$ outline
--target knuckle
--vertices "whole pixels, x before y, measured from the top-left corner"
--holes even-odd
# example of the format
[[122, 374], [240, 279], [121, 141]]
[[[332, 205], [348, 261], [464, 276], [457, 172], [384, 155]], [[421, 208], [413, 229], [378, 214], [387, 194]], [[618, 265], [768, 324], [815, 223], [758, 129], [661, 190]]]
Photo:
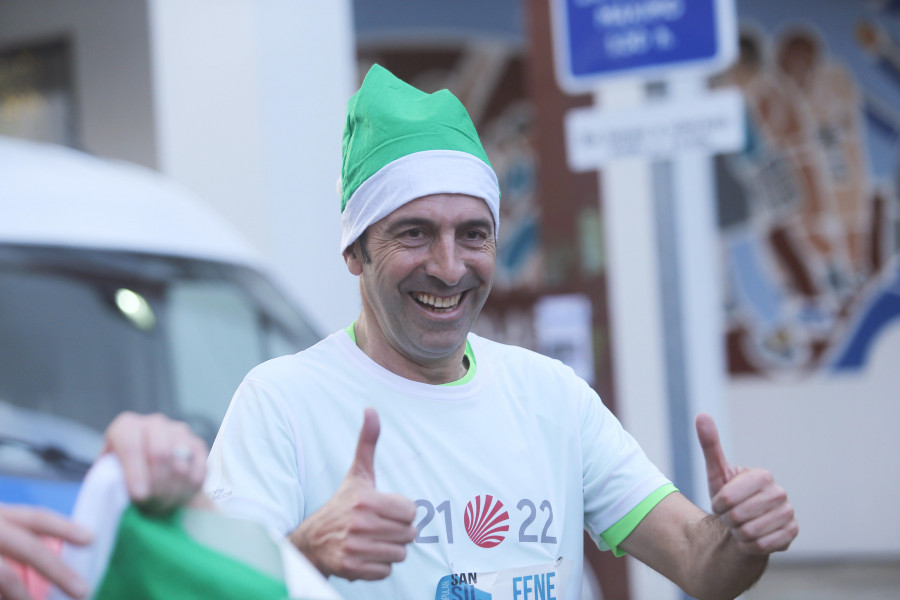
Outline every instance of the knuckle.
[[799, 525], [796, 520], [792, 520], [792, 522], [788, 525], [787, 530], [790, 536], [791, 540], [795, 538], [799, 533]]
[[795, 521], [795, 513], [793, 508], [790, 504], [784, 505], [783, 511], [785, 518], [788, 520]]
[[146, 450], [149, 463], [154, 466], [159, 466], [168, 463], [171, 459], [171, 454], [166, 448], [160, 447], [151, 447]]
[[744, 545], [751, 553], [756, 554], [764, 554], [769, 552], [762, 540], [758, 539], [751, 539], [749, 540], [745, 540]]
[[358, 578], [356, 575], [356, 561], [344, 554], [337, 559], [336, 564], [335, 572], [340, 575], [348, 579], [353, 580]]
[[787, 493], [785, 489], [779, 485], [773, 484], [769, 490], [769, 496], [773, 503], [783, 504], [787, 502], [788, 498]]
[[753, 523], [748, 523], [736, 528], [743, 540], [750, 542], [757, 541], [759, 536], [759, 532], [757, 527]]
[[719, 512], [723, 514], [729, 511], [735, 507], [734, 494], [730, 490], [723, 488], [720, 492], [717, 498], [717, 505], [720, 509]]
[[723, 520], [728, 526], [737, 527], [746, 521], [743, 512], [740, 507], [735, 507], [723, 513]]
[[173, 432], [181, 436], [192, 439], [195, 436], [192, 430], [184, 421], [172, 421], [167, 419], [171, 428]]
[[161, 413], [158, 412], [147, 415], [146, 418], [148, 422], [156, 425], [163, 424], [169, 421], [168, 417]]
[[356, 533], [365, 529], [366, 521], [365, 515], [361, 514], [360, 511], [354, 508], [355, 509], [351, 512], [347, 521], [347, 531], [351, 533]]
[[114, 418], [111, 424], [120, 423], [127, 423], [133, 421], [138, 418], [137, 412], [129, 411], [122, 411], [118, 416]]
[[355, 511], [366, 512], [374, 510], [377, 504], [377, 497], [369, 490], [358, 490], [352, 502], [352, 510]]

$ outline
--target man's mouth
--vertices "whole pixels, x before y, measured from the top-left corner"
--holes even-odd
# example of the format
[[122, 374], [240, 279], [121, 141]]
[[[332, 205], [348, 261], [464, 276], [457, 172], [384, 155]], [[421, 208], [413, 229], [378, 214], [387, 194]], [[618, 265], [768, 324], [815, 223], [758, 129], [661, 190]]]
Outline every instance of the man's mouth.
[[431, 310], [438, 312], [448, 312], [455, 309], [463, 295], [462, 293], [446, 297], [435, 296], [427, 293], [419, 292], [414, 292], [410, 294], [419, 304]]

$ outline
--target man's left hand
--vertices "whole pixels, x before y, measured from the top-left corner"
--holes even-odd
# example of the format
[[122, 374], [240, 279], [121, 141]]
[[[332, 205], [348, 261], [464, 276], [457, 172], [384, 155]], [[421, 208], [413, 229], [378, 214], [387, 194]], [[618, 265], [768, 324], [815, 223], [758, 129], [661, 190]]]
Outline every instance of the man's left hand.
[[784, 489], [775, 482], [771, 473], [765, 469], [737, 467], [730, 464], [724, 455], [715, 423], [709, 415], [701, 413], [695, 421], [698, 438], [704, 453], [711, 501], [713, 511], [728, 528], [743, 552], [753, 555], [766, 555], [773, 552], [786, 550], [797, 535], [799, 530], [792, 506]]

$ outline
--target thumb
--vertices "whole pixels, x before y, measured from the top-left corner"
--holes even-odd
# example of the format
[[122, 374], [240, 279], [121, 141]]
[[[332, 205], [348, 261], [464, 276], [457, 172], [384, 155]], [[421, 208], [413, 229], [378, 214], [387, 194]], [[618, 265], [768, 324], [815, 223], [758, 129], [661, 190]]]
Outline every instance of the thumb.
[[374, 486], [375, 482], [374, 463], [374, 457], [376, 445], [380, 432], [380, 423], [378, 415], [375, 409], [369, 407], [364, 410], [364, 419], [359, 436], [354, 459], [347, 474], [367, 481]]
[[712, 498], [733, 475], [733, 470], [724, 454], [715, 422], [709, 414], [701, 413], [696, 416], [695, 424], [698, 438], [704, 455], [708, 481], [710, 497]]

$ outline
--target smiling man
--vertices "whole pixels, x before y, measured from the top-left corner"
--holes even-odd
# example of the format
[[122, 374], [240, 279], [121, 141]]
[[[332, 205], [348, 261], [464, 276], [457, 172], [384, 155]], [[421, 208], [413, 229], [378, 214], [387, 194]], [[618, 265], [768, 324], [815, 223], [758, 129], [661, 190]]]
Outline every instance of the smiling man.
[[770, 552], [786, 549], [798, 532], [793, 510], [784, 492], [763, 469], [734, 469], [724, 458], [714, 424], [706, 415], [697, 418], [698, 437], [705, 453], [714, 515], [707, 515], [681, 495], [657, 469], [590, 388], [565, 365], [529, 351], [492, 342], [469, 332], [491, 289], [496, 257], [500, 193], [496, 177], [465, 109], [448, 90], [426, 95], [376, 65], [348, 104], [342, 167], [342, 250], [348, 269], [360, 279], [362, 310], [356, 322], [304, 352], [270, 361], [252, 370], [237, 391], [210, 454], [207, 493], [229, 512], [259, 520], [292, 541], [347, 599], [580, 599], [584, 529], [601, 548], [634, 555], [698, 598], [733, 598], [760, 577]]

